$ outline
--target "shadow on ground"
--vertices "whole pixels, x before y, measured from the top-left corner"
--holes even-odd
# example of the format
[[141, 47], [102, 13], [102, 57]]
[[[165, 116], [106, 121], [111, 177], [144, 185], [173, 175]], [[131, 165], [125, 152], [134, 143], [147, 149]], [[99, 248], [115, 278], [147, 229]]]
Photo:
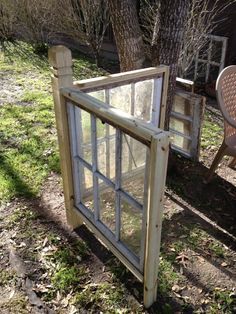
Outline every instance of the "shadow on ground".
[[227, 181], [215, 174], [215, 176], [210, 183], [206, 184], [203, 182], [208, 169], [202, 163], [194, 163], [178, 156], [173, 156], [175, 160], [174, 162], [175, 166], [172, 173], [167, 177], [167, 184], [168, 190], [167, 195], [175, 202], [183, 207], [187, 211], [189, 210], [193, 216], [197, 218], [204, 228], [211, 234], [222, 242], [229, 246], [234, 250], [236, 249], [236, 187]]
[[[197, 225], [206, 232], [235, 251], [236, 245], [235, 237], [236, 235], [236, 189], [232, 184], [217, 176], [210, 184], [206, 185], [203, 181], [207, 168], [200, 163], [193, 163], [175, 155], [174, 160], [175, 167], [173, 172], [168, 176], [167, 183], [168, 190], [166, 194], [173, 204], [182, 208], [181, 212], [174, 212], [170, 219], [164, 219], [163, 225], [162, 248], [165, 255], [165, 246], [169, 245], [181, 236], [183, 227], [185, 226], [185, 237], [190, 236], [186, 230], [190, 231]], [[96, 276], [97, 272], [102, 273], [102, 266], [108, 267], [111, 272], [121, 283], [125, 285], [132, 296], [142, 303], [142, 286], [96, 238], [92, 234], [88, 229], [82, 227], [72, 233], [66, 225], [62, 194], [58, 182], [52, 180], [49, 187], [47, 183], [43, 189], [48, 189], [48, 197], [44, 202], [39, 198], [27, 201], [32, 209], [39, 214], [39, 219], [42, 224], [52, 223], [54, 229], [58, 234], [62, 234], [70, 241], [74, 241], [78, 236], [86, 242], [90, 249], [93, 255], [88, 257], [87, 263], [92, 275]], [[188, 302], [184, 309], [182, 299], [174, 298], [171, 293], [163, 293], [159, 291], [157, 301], [148, 311], [150, 313], [171, 313], [171, 311], [182, 311], [182, 313], [192, 313], [195, 308], [195, 304]], [[196, 247], [193, 250], [226, 276], [235, 280], [235, 275], [231, 268], [227, 269], [221, 265], [219, 261], [208, 254], [206, 254], [204, 248]], [[207, 283], [191, 272], [190, 268], [183, 268], [183, 274], [190, 283], [207, 293], [210, 289]], [[24, 185], [24, 189], [30, 191], [30, 187], [27, 187], [21, 178], [17, 177], [17, 189]], [[13, 177], [17, 176], [12, 168], [8, 165], [8, 171]], [[50, 198], [54, 198], [54, 207], [48, 205]], [[171, 238], [169, 234], [175, 232], [175, 237]], [[179, 267], [173, 262], [174, 267], [179, 271]], [[55, 186], [55, 190], [50, 190], [51, 186]]]

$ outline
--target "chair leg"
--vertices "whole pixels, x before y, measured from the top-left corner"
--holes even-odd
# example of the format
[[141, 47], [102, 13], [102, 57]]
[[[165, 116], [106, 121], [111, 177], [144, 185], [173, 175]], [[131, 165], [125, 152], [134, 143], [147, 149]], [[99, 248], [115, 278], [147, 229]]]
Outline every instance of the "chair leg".
[[227, 146], [224, 141], [223, 142], [216, 155], [209, 170], [208, 171], [205, 179], [205, 183], [206, 183], [210, 182], [215, 171], [218, 165], [225, 154], [225, 152], [227, 148]]
[[234, 168], [236, 165], [236, 157], [235, 157], [233, 158], [232, 158], [228, 166], [231, 168]]

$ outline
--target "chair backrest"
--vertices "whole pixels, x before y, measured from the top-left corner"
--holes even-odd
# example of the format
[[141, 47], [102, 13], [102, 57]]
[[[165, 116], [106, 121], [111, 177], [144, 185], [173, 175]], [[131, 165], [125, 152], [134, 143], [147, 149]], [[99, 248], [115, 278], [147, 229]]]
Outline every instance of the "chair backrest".
[[231, 137], [236, 134], [236, 65], [232, 65], [227, 67], [223, 69], [218, 78], [216, 84], [216, 91], [217, 99], [220, 109], [225, 120], [225, 141]]

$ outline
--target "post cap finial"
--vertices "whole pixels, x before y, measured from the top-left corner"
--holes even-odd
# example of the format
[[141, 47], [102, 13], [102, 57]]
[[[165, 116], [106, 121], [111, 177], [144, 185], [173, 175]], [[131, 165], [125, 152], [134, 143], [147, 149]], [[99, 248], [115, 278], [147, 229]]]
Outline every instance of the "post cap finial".
[[72, 65], [72, 57], [70, 49], [62, 45], [57, 45], [59, 46], [53, 46], [49, 49], [48, 54], [49, 63], [52, 67], [56, 68], [71, 67]]

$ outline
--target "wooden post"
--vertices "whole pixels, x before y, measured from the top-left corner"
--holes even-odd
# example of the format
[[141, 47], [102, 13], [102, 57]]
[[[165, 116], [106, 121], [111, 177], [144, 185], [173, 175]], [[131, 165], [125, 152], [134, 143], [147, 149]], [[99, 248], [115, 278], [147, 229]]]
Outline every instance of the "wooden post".
[[149, 173], [149, 182], [148, 193], [149, 203], [147, 209], [147, 224], [146, 247], [144, 266], [144, 305], [147, 309], [156, 301], [157, 293], [158, 275], [158, 271], [160, 247], [161, 238], [162, 218], [163, 211], [164, 193], [169, 147], [169, 138], [164, 132], [153, 137], [151, 143]]
[[73, 177], [72, 179], [72, 167], [69, 132], [68, 121], [65, 98], [61, 95], [60, 90], [63, 87], [73, 87], [72, 66], [72, 58], [71, 53], [69, 49], [63, 46], [56, 46], [49, 49], [49, 63], [51, 66], [53, 71], [52, 82], [53, 95], [57, 129], [61, 169], [63, 181], [63, 186], [67, 220], [72, 227], [74, 229], [82, 224], [82, 222], [73, 208], [74, 204]]

